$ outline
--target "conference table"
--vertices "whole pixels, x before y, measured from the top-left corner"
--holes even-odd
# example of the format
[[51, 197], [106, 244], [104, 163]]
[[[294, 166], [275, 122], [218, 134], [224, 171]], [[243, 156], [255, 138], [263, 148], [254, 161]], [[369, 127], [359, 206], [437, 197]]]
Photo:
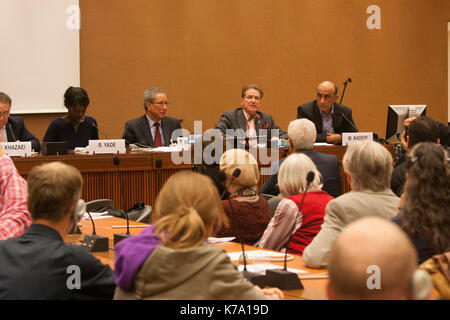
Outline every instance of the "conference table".
[[[170, 176], [178, 171], [191, 169], [193, 163], [174, 163], [176, 154], [169, 152], [156, 152], [132, 151], [128, 150], [126, 154], [110, 154], [102, 155], [76, 154], [53, 156], [45, 156], [39, 155], [28, 157], [13, 158], [15, 165], [21, 175], [25, 178], [34, 166], [44, 163], [55, 161], [61, 161], [77, 168], [81, 173], [84, 180], [82, 194], [82, 198], [86, 201], [101, 199], [112, 199], [115, 203], [115, 207], [125, 210], [131, 207], [136, 202], [140, 201], [152, 206], [159, 191]], [[271, 162], [289, 156], [289, 151], [285, 149], [261, 149], [255, 153], [261, 172], [259, 187], [263, 185], [272, 172]], [[339, 159], [340, 163], [343, 186], [343, 193], [351, 190], [342, 168], [342, 160], [347, 146], [326, 145], [328, 146], [315, 146], [314, 150], [324, 153], [335, 155]], [[385, 147], [393, 154], [392, 144]], [[273, 161], [267, 162], [268, 156]]]
[[[300, 269], [307, 272], [299, 275], [304, 288], [300, 290], [284, 290], [285, 300], [323, 300], [327, 299], [326, 291], [327, 279], [327, 271], [322, 269], [315, 269], [307, 268], [301, 257], [297, 255], [292, 255], [294, 259], [287, 262], [287, 267], [290, 268]], [[126, 233], [126, 220], [121, 218], [111, 217], [108, 217], [94, 220], [97, 235], [108, 237], [109, 241], [109, 250], [104, 252], [94, 252], [93, 255], [97, 257], [102, 263], [107, 264], [114, 270], [114, 259], [115, 255], [113, 238], [115, 233]], [[85, 235], [93, 233], [92, 222], [89, 220], [81, 220], [80, 227], [82, 234], [70, 234], [65, 237], [65, 242], [76, 245], [80, 245]], [[224, 249], [228, 253], [242, 251], [240, 244], [235, 242], [224, 242], [214, 244]], [[137, 235], [148, 225], [133, 221], [129, 221], [130, 226], [129, 230], [131, 235]], [[249, 245], [245, 245], [246, 254], [253, 250], [262, 250], [275, 253], [275, 251], [258, 248]], [[284, 261], [271, 261], [267, 263], [279, 265], [281, 270]], [[232, 261], [236, 266], [240, 263], [237, 261]], [[255, 261], [249, 260], [249, 266]]]

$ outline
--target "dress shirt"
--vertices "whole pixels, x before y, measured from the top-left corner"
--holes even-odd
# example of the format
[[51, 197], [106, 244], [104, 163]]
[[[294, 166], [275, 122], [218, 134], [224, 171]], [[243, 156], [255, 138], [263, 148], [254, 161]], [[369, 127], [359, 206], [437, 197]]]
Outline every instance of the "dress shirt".
[[31, 223], [31, 216], [27, 207], [27, 187], [26, 182], [19, 174], [10, 157], [4, 155], [0, 157], [0, 240], [17, 236], [23, 233], [28, 228]]
[[326, 133], [330, 133], [330, 134], [334, 133], [334, 129], [332, 119], [333, 121], [333, 117], [334, 107], [332, 107], [331, 111], [327, 116], [324, 111], [320, 111], [320, 115], [322, 119], [323, 123], [323, 132]]
[[0, 142], [7, 142], [7, 134], [5, 128], [6, 127], [4, 127], [0, 129]]
[[[156, 128], [155, 123], [157, 122], [153, 121], [146, 113], [147, 120], [148, 119], [151, 132], [153, 140], [154, 142], [155, 140], [155, 136]], [[164, 146], [164, 137], [162, 125], [160, 120], [159, 122], [160, 126], [159, 127], [161, 137], [161, 141]]]
[[[247, 137], [255, 137], [256, 135], [255, 122], [255, 118], [253, 117], [244, 110], [243, 110], [246, 121], [247, 127]], [[249, 119], [251, 120], [248, 120]]]

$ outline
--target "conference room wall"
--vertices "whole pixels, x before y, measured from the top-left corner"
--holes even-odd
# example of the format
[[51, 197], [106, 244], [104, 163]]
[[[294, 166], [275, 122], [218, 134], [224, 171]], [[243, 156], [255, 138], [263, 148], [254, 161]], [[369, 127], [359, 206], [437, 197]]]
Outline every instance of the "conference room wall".
[[[193, 128], [193, 120], [203, 120], [203, 130], [213, 127], [223, 111], [239, 106], [241, 86], [251, 83], [258, 83], [265, 91], [261, 110], [272, 114], [279, 125], [285, 129], [290, 121], [295, 119], [297, 105], [315, 99], [315, 88], [320, 81], [327, 79], [337, 82], [342, 93], [342, 82], [350, 76], [353, 81], [347, 88], [343, 103], [352, 108], [355, 121], [361, 131], [374, 131], [384, 138], [388, 104], [425, 104], [429, 106], [428, 115], [443, 122], [447, 122], [447, 23], [450, 19], [450, 2], [446, 0], [375, 0], [320, 0], [230, 0], [226, 1], [210, 0], [80, 0], [81, 16], [80, 44], [81, 74], [81, 86], [87, 90], [91, 99], [88, 114], [96, 118], [102, 130], [111, 138], [121, 138], [125, 121], [144, 114], [141, 98], [145, 88], [156, 86], [167, 90], [170, 105], [167, 115], [184, 119], [188, 127]], [[28, 127], [41, 139], [51, 119], [61, 115], [24, 115]], [[370, 5], [379, 5], [381, 29], [368, 30], [367, 20], [371, 20], [372, 13], [365, 12]]]

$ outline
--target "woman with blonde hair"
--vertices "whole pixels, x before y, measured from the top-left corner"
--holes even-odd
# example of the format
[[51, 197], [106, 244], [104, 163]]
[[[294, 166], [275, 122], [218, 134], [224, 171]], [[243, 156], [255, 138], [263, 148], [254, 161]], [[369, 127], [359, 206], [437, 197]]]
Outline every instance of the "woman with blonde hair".
[[[259, 244], [260, 247], [279, 251], [280, 250], [287, 247], [289, 251], [295, 254], [302, 254], [305, 247], [310, 243], [320, 230], [325, 214], [325, 208], [329, 201], [335, 199], [322, 190], [322, 184], [320, 174], [313, 162], [307, 155], [296, 153], [289, 156], [282, 164], [278, 176], [280, 191], [282, 198]], [[314, 177], [307, 189], [307, 177], [309, 172], [314, 172]], [[304, 195], [305, 197], [301, 209], [299, 209]]]
[[156, 222], [145, 229], [140, 235], [124, 239], [116, 245], [115, 269], [116, 285], [115, 299], [263, 299], [269, 296], [282, 297], [282, 293], [277, 289], [262, 290], [248, 282], [235, 268], [224, 250], [206, 241], [216, 230], [227, 224], [227, 219], [223, 211], [217, 190], [209, 177], [194, 172], [184, 171], [173, 175], [168, 179], [158, 195], [154, 209], [154, 218]]
[[[270, 209], [266, 199], [258, 195], [257, 188], [260, 176], [258, 165], [254, 157], [248, 152], [242, 149], [230, 149], [223, 154], [220, 161], [220, 168], [226, 175], [226, 184], [228, 192], [230, 193], [229, 200], [223, 200], [222, 203], [225, 211], [230, 221], [230, 227], [226, 227], [220, 230], [216, 235], [218, 237], [225, 237], [234, 236], [244, 243], [249, 244], [253, 244], [261, 238], [271, 218]], [[239, 175], [235, 176], [238, 171]]]

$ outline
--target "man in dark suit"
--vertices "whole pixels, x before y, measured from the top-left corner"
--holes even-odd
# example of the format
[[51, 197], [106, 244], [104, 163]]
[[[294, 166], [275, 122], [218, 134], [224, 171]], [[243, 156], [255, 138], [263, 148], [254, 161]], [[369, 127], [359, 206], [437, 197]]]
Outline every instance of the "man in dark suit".
[[308, 103], [299, 106], [297, 110], [297, 119], [306, 118], [314, 122], [317, 130], [317, 135], [316, 142], [326, 142], [332, 144], [340, 144], [342, 141], [342, 132], [358, 132], [352, 117], [352, 110], [349, 108], [336, 102], [338, 90], [335, 84], [329, 81], [324, 81], [318, 85], [316, 91], [317, 95], [317, 99]]
[[[313, 161], [322, 177], [323, 185], [323, 190], [333, 197], [339, 197], [342, 193], [342, 182], [339, 165], [339, 159], [335, 156], [321, 153], [312, 149], [316, 138], [316, 129], [313, 123], [307, 119], [298, 119], [290, 122], [288, 129], [290, 148], [297, 152], [305, 154]], [[278, 170], [284, 159], [279, 161], [281, 162], [273, 164], [274, 172], [260, 189], [260, 194], [265, 194], [278, 195], [280, 191], [278, 185]]]
[[29, 132], [25, 126], [22, 118], [18, 117], [9, 117], [12, 102], [11, 98], [6, 94], [0, 91], [0, 142], [31, 141], [33, 151], [40, 152], [40, 144], [38, 139], [34, 135]]
[[[231, 135], [239, 134], [236, 130], [240, 131], [245, 137], [253, 137], [269, 135], [270, 138], [275, 138], [277, 135], [272, 134], [271, 129], [279, 129], [279, 138], [287, 138], [287, 133], [278, 127], [275, 123], [272, 116], [266, 113], [260, 112], [261, 102], [264, 92], [259, 86], [253, 84], [243, 87], [241, 95], [241, 107], [231, 111], [224, 112], [215, 127], [215, 129], [219, 129], [223, 134], [228, 135], [226, 130], [235, 130]], [[266, 132], [260, 131], [262, 129], [268, 130]]]
[[145, 90], [143, 96], [143, 102], [146, 113], [145, 115], [136, 119], [129, 121], [125, 124], [125, 131], [122, 138], [125, 139], [127, 144], [136, 144], [139, 146], [156, 147], [167, 146], [171, 144], [171, 139], [176, 144], [176, 138], [182, 135], [180, 120], [178, 119], [166, 116], [166, 113], [169, 102], [167, 100], [167, 95], [162, 89], [156, 88], [150, 88]]

